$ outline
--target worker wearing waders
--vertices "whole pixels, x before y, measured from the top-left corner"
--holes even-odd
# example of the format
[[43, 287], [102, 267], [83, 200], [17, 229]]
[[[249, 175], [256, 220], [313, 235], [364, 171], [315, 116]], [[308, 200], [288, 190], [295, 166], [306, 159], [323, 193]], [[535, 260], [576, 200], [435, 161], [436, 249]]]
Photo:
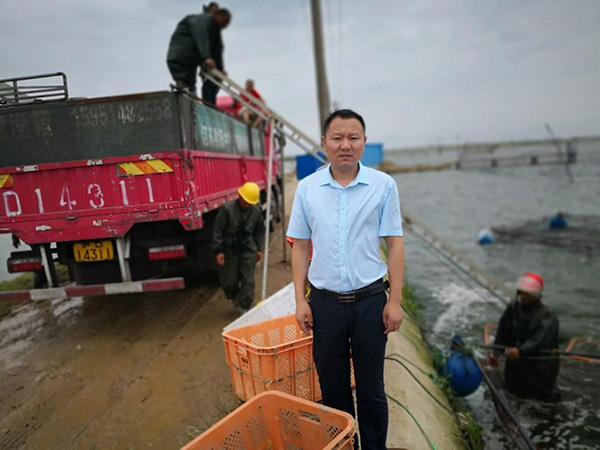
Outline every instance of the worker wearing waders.
[[212, 246], [216, 256], [216, 262], [219, 267], [219, 276], [222, 287], [228, 299], [233, 300], [236, 308], [240, 313], [249, 310], [254, 300], [255, 272], [256, 262], [262, 260], [262, 251], [265, 233], [262, 212], [258, 205], [260, 198], [260, 189], [255, 183], [249, 182], [239, 188], [238, 192], [240, 196], [238, 199], [225, 203], [219, 210], [214, 224]]
[[[292, 250], [292, 267], [296, 304], [296, 318], [301, 329], [306, 333], [313, 330], [313, 354], [325, 405], [345, 411], [355, 416], [351, 382], [350, 357], [354, 363], [360, 444], [361, 449], [385, 449], [388, 424], [388, 410], [383, 377], [385, 350], [388, 334], [399, 329], [402, 319], [401, 301], [404, 266], [403, 234], [398, 192], [395, 181], [387, 174], [362, 165], [359, 161], [364, 151], [366, 140], [364, 119], [352, 110], [340, 110], [333, 113], [324, 121], [322, 143], [330, 162], [325, 168], [303, 179], [297, 186], [287, 235], [295, 240]], [[380, 238], [385, 240], [388, 250], [388, 268], [380, 256]], [[307, 275], [310, 285], [310, 297], [306, 299], [305, 282]], [[312, 260], [309, 266], [311, 241], [313, 250]], [[382, 279], [389, 272], [389, 282]]]
[[[195, 95], [196, 91], [196, 79], [199, 67], [210, 69], [216, 68], [222, 71], [224, 70], [223, 55], [223, 45], [221, 35], [221, 30], [227, 27], [231, 19], [231, 13], [226, 9], [219, 9], [214, 12], [206, 12], [202, 14], [188, 15], [179, 22], [171, 38], [167, 56], [167, 64], [177, 88], [186, 90]], [[203, 78], [202, 99], [212, 105], [216, 105], [216, 97], [219, 90], [218, 86], [210, 80]]]
[[[539, 275], [532, 273], [525, 273], [517, 282], [517, 292], [515, 301], [510, 303], [501, 317], [494, 343], [495, 346], [506, 347], [504, 354], [507, 358], [505, 368], [505, 385], [508, 390], [521, 397], [528, 398], [551, 399], [556, 395], [555, 384], [559, 369], [559, 360], [557, 356], [552, 356], [549, 351], [558, 348], [559, 323], [556, 316], [540, 301], [544, 283]], [[498, 356], [502, 350], [497, 350], [489, 359], [493, 367], [498, 365]]]

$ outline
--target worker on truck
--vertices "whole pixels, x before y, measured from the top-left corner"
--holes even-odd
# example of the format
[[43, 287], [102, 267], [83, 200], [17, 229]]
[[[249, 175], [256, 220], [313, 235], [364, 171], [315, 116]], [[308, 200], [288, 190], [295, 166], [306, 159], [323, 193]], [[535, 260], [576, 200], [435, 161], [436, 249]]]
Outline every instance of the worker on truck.
[[215, 253], [216, 262], [219, 267], [219, 275], [220, 281], [227, 298], [233, 301], [237, 310], [241, 313], [248, 311], [254, 301], [255, 271], [256, 262], [262, 260], [262, 251], [265, 233], [262, 212], [259, 206], [260, 194], [260, 189], [256, 183], [248, 182], [238, 189], [239, 198], [235, 200], [225, 203], [219, 210], [214, 226], [212, 246]]
[[[196, 78], [198, 74], [198, 67], [209, 69], [217, 68], [222, 71], [224, 70], [223, 55], [223, 45], [220, 31], [229, 25], [232, 16], [229, 10], [223, 8], [215, 11], [198, 14], [188, 15], [179, 22], [171, 38], [167, 56], [167, 64], [177, 88], [186, 90], [195, 95], [196, 91]], [[218, 85], [203, 77], [202, 99], [212, 105], [216, 105], [216, 97], [219, 90]]]
[[[239, 117], [247, 124], [256, 128], [259, 127], [262, 121], [262, 117], [254, 110], [250, 107], [243, 105], [238, 113]], [[255, 88], [254, 80], [248, 79], [245, 84], [245, 90], [253, 96], [259, 100], [264, 101], [259, 93]], [[242, 94], [242, 98], [251, 105], [259, 110], [262, 109], [252, 101], [246, 94]]]

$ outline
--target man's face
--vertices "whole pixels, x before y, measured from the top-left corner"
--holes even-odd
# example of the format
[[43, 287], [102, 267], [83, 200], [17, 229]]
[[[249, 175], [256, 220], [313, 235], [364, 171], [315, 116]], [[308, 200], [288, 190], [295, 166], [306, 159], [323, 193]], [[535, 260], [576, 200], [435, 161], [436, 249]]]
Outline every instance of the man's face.
[[215, 14], [215, 19], [217, 26], [219, 29], [223, 29], [227, 27], [229, 25], [230, 21], [230, 16], [229, 16], [225, 14], [217, 14], [216, 16]]
[[245, 210], [251, 207], [252, 205], [247, 202], [241, 197], [239, 197], [239, 205], [241, 209]]
[[532, 304], [536, 303], [539, 299], [538, 297], [531, 294], [525, 292], [519, 291], [518, 294], [520, 301], [525, 304]]
[[245, 90], [249, 92], [251, 92], [254, 88], [254, 82], [252, 81], [247, 81], [246, 83]]
[[360, 122], [356, 118], [344, 119], [336, 116], [331, 122], [325, 136], [322, 137], [322, 144], [333, 168], [342, 171], [354, 170], [358, 162], [363, 155], [366, 139], [363, 128]]

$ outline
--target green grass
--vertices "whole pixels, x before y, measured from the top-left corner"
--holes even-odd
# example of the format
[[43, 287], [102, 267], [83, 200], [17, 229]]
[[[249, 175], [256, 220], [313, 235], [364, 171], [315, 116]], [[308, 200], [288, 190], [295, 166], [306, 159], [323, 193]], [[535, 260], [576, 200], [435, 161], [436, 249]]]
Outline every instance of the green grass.
[[26, 272], [10, 280], [0, 282], [0, 291], [24, 290], [33, 288], [33, 274], [30, 272]]
[[470, 450], [483, 450], [485, 447], [483, 439], [483, 427], [477, 422], [472, 413], [468, 412], [458, 413], [458, 419], [463, 438]]
[[[0, 291], [11, 291], [28, 290], [33, 289], [33, 272], [26, 272], [10, 280], [0, 282]], [[63, 284], [69, 280], [68, 271], [66, 266], [59, 264], [55, 264], [55, 267], [59, 284]], [[12, 302], [0, 302], [0, 318], [8, 314], [16, 304]]]
[[422, 321], [421, 312], [423, 308], [414, 291], [410, 285], [404, 282], [403, 289], [403, 296], [402, 305], [407, 312], [414, 318], [418, 325], [422, 325]]
[[8, 302], [0, 302], [0, 317], [2, 317], [10, 313], [11, 309], [12, 311], [13, 304]]

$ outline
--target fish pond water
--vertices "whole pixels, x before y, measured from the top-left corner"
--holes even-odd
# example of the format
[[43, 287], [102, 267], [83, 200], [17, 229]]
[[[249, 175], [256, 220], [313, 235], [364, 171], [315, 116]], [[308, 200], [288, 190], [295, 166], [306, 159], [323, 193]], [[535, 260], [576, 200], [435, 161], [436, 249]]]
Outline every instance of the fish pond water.
[[[490, 167], [477, 169], [395, 174], [403, 211], [417, 219], [461, 255], [471, 261], [485, 273], [500, 281], [512, 292], [517, 278], [524, 272], [531, 271], [541, 274], [545, 281], [543, 301], [557, 314], [560, 322], [560, 344], [563, 349], [572, 337], [585, 335], [600, 339], [600, 251], [593, 245], [581, 245], [583, 235], [591, 242], [600, 242], [600, 141], [579, 142], [577, 163], [570, 166], [574, 179], [570, 181], [564, 166], [550, 166]], [[406, 277], [424, 304], [423, 316], [429, 340], [438, 349], [449, 346], [453, 334], [460, 334], [470, 345], [481, 346], [483, 324], [498, 321], [504, 307], [501, 301], [454, 266], [438, 256], [422, 241], [406, 232]], [[535, 443], [542, 448], [565, 449], [591, 449], [600, 447], [600, 365], [563, 360], [558, 380], [561, 402], [543, 403], [508, 396], [515, 412]], [[482, 386], [465, 400], [485, 429], [486, 448], [496, 449], [514, 448], [504, 437], [486, 389]], [[427, 164], [458, 160], [461, 151], [445, 150], [426, 152], [389, 152], [384, 156], [389, 161], [403, 165]], [[490, 245], [478, 245], [478, 235], [481, 230], [494, 227], [525, 230], [528, 237], [540, 235], [540, 239], [523, 239], [519, 236], [505, 237]], [[559, 211], [572, 218], [573, 229], [550, 230], [546, 222]], [[552, 152], [553, 147], [511, 147], [504, 152], [511, 155]], [[501, 158], [504, 150], [498, 149], [495, 156]], [[487, 354], [481, 348], [477, 353], [482, 357]], [[588, 352], [600, 353], [598, 347]]]

